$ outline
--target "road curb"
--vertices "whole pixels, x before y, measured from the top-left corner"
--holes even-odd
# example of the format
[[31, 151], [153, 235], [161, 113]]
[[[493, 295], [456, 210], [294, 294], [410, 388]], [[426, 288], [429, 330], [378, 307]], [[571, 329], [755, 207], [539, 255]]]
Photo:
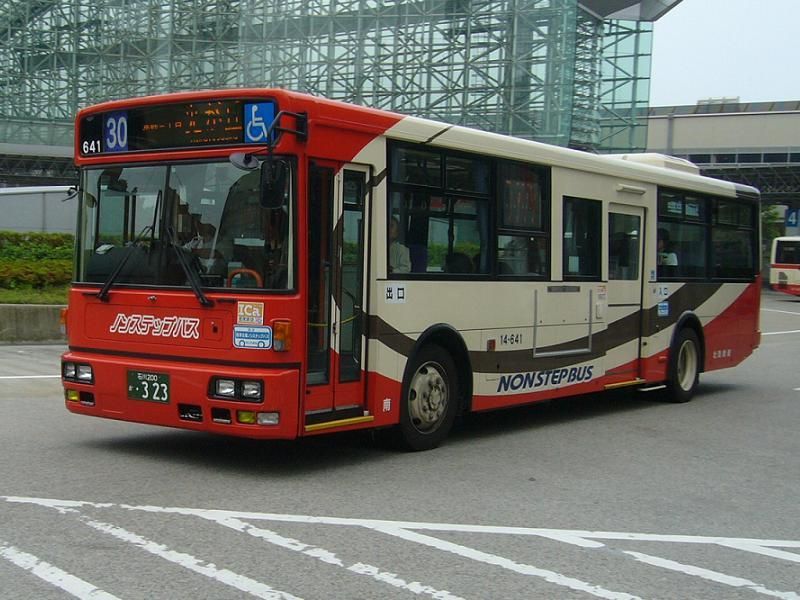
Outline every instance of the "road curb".
[[0, 343], [46, 342], [63, 343], [66, 338], [61, 332], [60, 314], [65, 305], [35, 305], [13, 304], [0, 304]]

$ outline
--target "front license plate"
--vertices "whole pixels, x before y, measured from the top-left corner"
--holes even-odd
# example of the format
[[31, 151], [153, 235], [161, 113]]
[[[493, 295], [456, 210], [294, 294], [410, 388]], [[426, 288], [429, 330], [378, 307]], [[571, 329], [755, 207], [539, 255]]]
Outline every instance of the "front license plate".
[[161, 373], [157, 373], [136, 371], [127, 371], [127, 378], [128, 382], [127, 389], [129, 398], [148, 401], [164, 403], [168, 403], [170, 398], [169, 379], [169, 375]]

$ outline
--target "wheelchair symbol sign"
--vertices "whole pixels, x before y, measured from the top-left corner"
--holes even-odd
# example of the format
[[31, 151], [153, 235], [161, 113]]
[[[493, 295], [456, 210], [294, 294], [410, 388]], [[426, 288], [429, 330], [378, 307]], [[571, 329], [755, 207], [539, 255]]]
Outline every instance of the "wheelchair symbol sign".
[[[275, 106], [273, 102], [262, 102], [260, 103], [247, 103], [244, 105], [245, 115], [245, 143], [267, 143], [268, 129], [275, 117]], [[272, 139], [275, 137], [273, 132]]]

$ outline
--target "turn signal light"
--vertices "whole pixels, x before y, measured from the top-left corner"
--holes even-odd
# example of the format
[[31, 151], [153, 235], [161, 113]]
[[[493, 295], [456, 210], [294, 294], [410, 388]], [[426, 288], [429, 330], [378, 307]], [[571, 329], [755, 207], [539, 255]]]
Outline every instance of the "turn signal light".
[[287, 320], [275, 320], [272, 322], [273, 328], [273, 350], [276, 351], [281, 352], [290, 351], [292, 344], [292, 328], [291, 321]]
[[67, 326], [68, 308], [62, 308], [60, 312], [60, 330], [63, 335], [67, 336]]
[[256, 424], [257, 421], [256, 412], [252, 411], [246, 411], [239, 410], [237, 413], [237, 422], [244, 424]]

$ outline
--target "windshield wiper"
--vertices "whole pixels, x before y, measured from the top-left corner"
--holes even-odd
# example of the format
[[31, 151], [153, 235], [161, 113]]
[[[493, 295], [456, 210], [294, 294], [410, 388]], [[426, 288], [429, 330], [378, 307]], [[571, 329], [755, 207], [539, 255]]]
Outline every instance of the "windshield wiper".
[[97, 298], [104, 302], [108, 299], [108, 292], [129, 260], [136, 250], [141, 244], [142, 238], [154, 228], [150, 225], [146, 225], [140, 232], [134, 240], [129, 245], [127, 254], [123, 257], [108, 277], [100, 291], [97, 294]]
[[158, 212], [162, 195], [161, 189], [159, 190], [156, 201], [154, 212], [154, 218], [153, 223], [144, 227], [130, 244], [128, 252], [120, 261], [111, 273], [98, 293], [97, 298], [105, 302], [108, 298], [108, 293], [124, 267], [136, 250], [141, 244], [142, 240], [147, 233], [151, 234], [150, 240], [151, 248], [155, 234], [155, 219]]
[[215, 305], [202, 291], [197, 273], [188, 264], [182, 250], [175, 241], [174, 235], [171, 227], [167, 226], [164, 229], [169, 245], [174, 249], [179, 263], [183, 270], [194, 293], [201, 305], [209, 307]]

